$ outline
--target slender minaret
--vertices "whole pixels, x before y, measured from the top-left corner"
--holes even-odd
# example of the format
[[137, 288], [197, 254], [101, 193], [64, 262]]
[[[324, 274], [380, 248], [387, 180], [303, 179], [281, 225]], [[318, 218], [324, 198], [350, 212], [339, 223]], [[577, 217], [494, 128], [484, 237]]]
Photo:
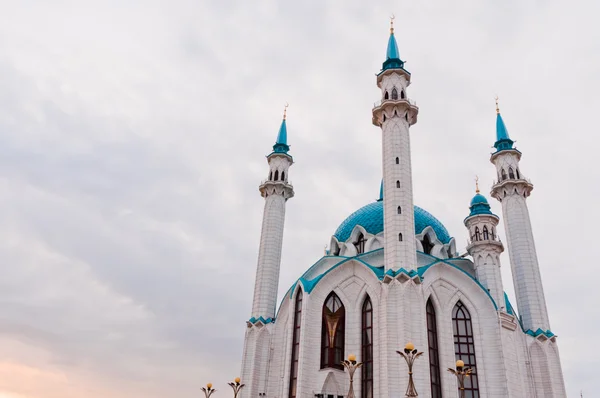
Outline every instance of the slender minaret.
[[470, 206], [470, 214], [465, 218], [464, 223], [469, 231], [469, 244], [467, 248], [468, 253], [472, 256], [474, 261], [477, 280], [487, 289], [499, 309], [504, 309], [504, 293], [500, 268], [500, 254], [504, 251], [503, 244], [499, 241], [496, 228], [499, 221], [499, 217], [492, 213], [488, 201], [480, 192], [478, 184], [478, 179], [476, 179], [476, 194], [471, 201]]
[[413, 270], [417, 268], [413, 202], [411, 160], [409, 127], [417, 122], [418, 109], [407, 97], [406, 90], [410, 83], [411, 75], [404, 67], [404, 63], [400, 57], [395, 37], [392, 17], [386, 60], [383, 64], [381, 72], [377, 76], [377, 84], [381, 91], [381, 102], [377, 103], [373, 110], [373, 124], [382, 128], [383, 175], [384, 185], [384, 259], [386, 271], [400, 269]]
[[519, 166], [521, 152], [513, 147], [514, 142], [509, 136], [498, 107], [496, 99], [497, 120], [496, 125], [497, 140], [494, 145], [496, 151], [491, 156], [491, 161], [497, 168], [498, 182], [493, 185], [491, 195], [502, 203], [503, 214], [518, 310], [521, 316], [524, 329], [535, 331], [539, 328], [545, 331], [550, 329], [549, 321], [530, 219], [526, 199], [530, 194], [533, 188], [531, 182], [524, 177]]
[[286, 118], [286, 109], [284, 114], [276, 143], [273, 147], [273, 152], [267, 156], [269, 167], [268, 177], [259, 187], [260, 193], [265, 199], [260, 245], [251, 318], [269, 320], [274, 318], [276, 305], [281, 257], [286, 201], [294, 196], [293, 186], [288, 182], [288, 169], [293, 163], [293, 158], [288, 153]]

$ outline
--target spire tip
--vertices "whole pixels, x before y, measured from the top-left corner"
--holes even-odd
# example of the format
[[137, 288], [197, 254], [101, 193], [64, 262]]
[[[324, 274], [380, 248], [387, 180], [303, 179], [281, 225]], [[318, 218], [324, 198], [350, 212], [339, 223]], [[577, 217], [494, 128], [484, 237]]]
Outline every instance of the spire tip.
[[479, 194], [480, 192], [479, 186], [478, 181], [479, 183], [479, 177], [477, 176], [475, 177], [476, 189], [476, 193]]
[[394, 22], [395, 16], [393, 13], [390, 17], [390, 34], [393, 34], [394, 32]]
[[499, 107], [499, 97], [496, 95], [495, 97], [496, 109], [497, 114], [501, 113], [500, 112]]
[[286, 102], [285, 106], [284, 107], [283, 120], [286, 120], [287, 114], [287, 109], [289, 105], [290, 104]]

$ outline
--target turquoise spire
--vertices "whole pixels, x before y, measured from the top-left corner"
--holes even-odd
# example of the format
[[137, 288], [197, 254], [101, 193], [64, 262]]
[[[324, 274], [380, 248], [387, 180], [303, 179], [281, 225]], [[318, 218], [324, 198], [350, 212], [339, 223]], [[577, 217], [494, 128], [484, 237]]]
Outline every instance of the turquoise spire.
[[388, 42], [386, 57], [386, 61], [384, 62], [382, 67], [382, 71], [389, 69], [395, 69], [404, 68], [404, 62], [400, 58], [398, 47], [394, 34], [394, 30], [393, 23], [394, 17], [392, 17], [391, 22], [390, 32], [390, 36]]
[[273, 153], [283, 153], [287, 154], [289, 150], [289, 146], [287, 143], [287, 134], [286, 119], [287, 103], [284, 110], [283, 119], [280, 127], [275, 145], [273, 147]]
[[498, 99], [496, 96], [496, 109], [497, 113], [496, 124], [496, 134], [497, 140], [494, 145], [497, 150], [498, 151], [510, 149], [513, 149], [513, 145], [514, 141], [511, 140], [502, 117], [499, 110], [498, 103]]
[[380, 188], [380, 192], [379, 199], [376, 201], [383, 201], [384, 188], [383, 184], [383, 180], [382, 178]]
[[490, 209], [490, 206], [485, 196], [481, 195], [478, 184], [478, 178], [476, 178], [476, 195], [472, 199], [470, 203], [470, 215], [466, 218], [476, 215], [486, 214], [493, 215]]

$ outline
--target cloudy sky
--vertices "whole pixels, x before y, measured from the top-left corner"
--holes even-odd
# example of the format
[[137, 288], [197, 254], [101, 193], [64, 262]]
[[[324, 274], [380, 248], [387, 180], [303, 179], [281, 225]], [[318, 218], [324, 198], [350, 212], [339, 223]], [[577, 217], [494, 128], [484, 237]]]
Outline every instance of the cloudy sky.
[[[285, 101], [289, 102], [288, 128], [295, 164], [289, 173], [297, 195], [288, 203], [280, 295], [320, 256], [333, 231], [349, 213], [377, 198], [381, 172], [380, 131], [370, 124], [372, 103], [380, 97], [374, 81], [385, 55], [389, 14], [395, 13], [399, 50], [414, 78], [408, 93], [420, 107], [419, 123], [411, 129], [415, 201], [443, 221], [463, 252], [467, 235], [463, 224], [477, 173], [487, 193], [496, 172], [489, 162], [495, 123], [494, 95], [499, 94], [504, 119], [523, 156], [521, 171], [536, 184], [529, 203], [553, 332], [558, 335], [569, 396], [591, 396], [600, 389], [598, 353], [593, 348], [600, 329], [598, 270], [596, 251], [600, 173], [597, 168], [600, 46], [596, 17], [600, 7], [592, 1], [376, 1], [108, 0], [0, 1], [0, 398], [199, 397], [199, 387], [210, 380], [220, 388], [239, 373], [245, 320], [249, 317], [263, 203], [256, 187], [267, 175], [265, 156], [274, 142]], [[505, 289], [514, 297], [508, 257], [502, 258]], [[500, 206], [493, 200], [493, 210], [501, 215]]]

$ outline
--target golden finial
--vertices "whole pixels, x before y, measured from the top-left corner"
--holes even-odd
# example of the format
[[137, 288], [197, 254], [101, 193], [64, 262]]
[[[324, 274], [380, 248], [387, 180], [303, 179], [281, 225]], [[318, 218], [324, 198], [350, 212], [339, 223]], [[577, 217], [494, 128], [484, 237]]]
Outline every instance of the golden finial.
[[283, 119], [286, 120], [287, 111], [287, 107], [290, 105], [286, 102], [285, 106], [284, 107]]
[[499, 98], [496, 94], [495, 99], [496, 107], [496, 111], [499, 115], [500, 112], [499, 107], [499, 101], [498, 103]]
[[479, 194], [480, 192], [479, 186], [478, 184], [479, 178], [477, 175], [475, 179], [476, 185], [476, 193]]
[[394, 22], [395, 16], [393, 13], [390, 18], [390, 33], [393, 34], [394, 32]]

